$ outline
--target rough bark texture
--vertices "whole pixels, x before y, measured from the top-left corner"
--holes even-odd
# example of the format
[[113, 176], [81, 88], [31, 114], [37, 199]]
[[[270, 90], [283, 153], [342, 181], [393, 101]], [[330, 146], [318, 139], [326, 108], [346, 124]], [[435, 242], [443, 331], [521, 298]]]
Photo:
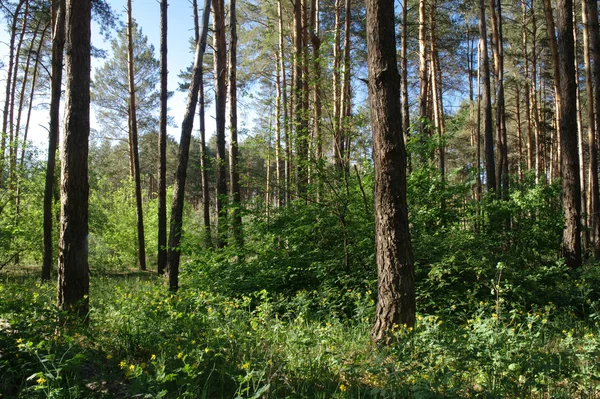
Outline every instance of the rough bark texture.
[[45, 181], [43, 216], [44, 245], [42, 271], [42, 280], [49, 281], [52, 268], [53, 258], [53, 247], [54, 243], [52, 239], [53, 221], [52, 203], [54, 195], [54, 187], [56, 160], [56, 152], [58, 144], [61, 90], [63, 63], [63, 55], [65, 40], [65, 14], [66, 12], [64, 0], [55, 0], [53, 3], [53, 26], [51, 80], [50, 119], [48, 145], [48, 154]]
[[484, 117], [485, 164], [486, 176], [486, 184], [488, 191], [492, 191], [496, 189], [496, 184], [493, 129], [491, 95], [490, 73], [488, 52], [485, 13], [485, 0], [480, 0], [480, 16], [479, 25], [480, 37], [481, 77], [483, 81], [483, 94], [482, 98]]
[[560, 139], [562, 150], [562, 164], [563, 204], [565, 216], [565, 225], [563, 233], [563, 248], [566, 264], [573, 269], [581, 266], [581, 243], [580, 239], [581, 227], [580, 222], [581, 208], [579, 172], [579, 165], [577, 145], [576, 98], [575, 83], [573, 25], [572, 19], [573, 15], [572, 0], [557, 0], [557, 7], [558, 49], [559, 59], [560, 89], [561, 106], [560, 111]]
[[146, 270], [145, 241], [143, 218], [143, 207], [141, 189], [141, 183], [139, 159], [138, 144], [138, 134], [136, 105], [136, 92], [134, 71], [133, 40], [133, 35], [134, 27], [132, 15], [132, 5], [131, 0], [128, 0], [128, 21], [127, 25], [128, 39], [128, 68], [129, 90], [129, 127], [132, 161], [134, 178], [136, 205], [137, 227], [138, 265], [141, 270]]
[[181, 240], [182, 230], [182, 220], [184, 204], [186, 174], [189, 155], [189, 150], [196, 106], [198, 102], [198, 96], [202, 74], [202, 62], [205, 49], [211, 3], [211, 0], [205, 0], [204, 5], [200, 40], [196, 42], [196, 53], [185, 113], [182, 125], [178, 163], [175, 179], [171, 216], [167, 269], [170, 291], [177, 291], [178, 287], [178, 275], [180, 259], [180, 252], [179, 245]]
[[378, 298], [375, 323], [371, 332], [371, 339], [377, 342], [385, 341], [391, 331], [398, 325], [413, 326], [415, 321], [415, 293], [412, 250], [411, 246], [406, 199], [406, 155], [401, 128], [399, 79], [396, 56], [394, 21], [394, 0], [367, 0], [367, 36], [369, 79], [368, 83], [372, 120], [375, 166], [375, 224], [378, 276]]
[[59, 249], [58, 304], [59, 309], [76, 313], [80, 316], [85, 316], [88, 311], [89, 276], [88, 255], [88, 158], [90, 123], [89, 117], [90, 105], [91, 0], [66, 0], [66, 42], [65, 46], [66, 60], [66, 80], [64, 133], [62, 141], [61, 206]]
[[213, 38], [215, 81], [215, 99], [217, 152], [216, 157], [216, 173], [217, 177], [216, 188], [217, 226], [217, 247], [222, 248], [225, 244], [227, 218], [225, 204], [227, 196], [227, 183], [225, 149], [225, 126], [226, 104], [226, 84], [227, 76], [226, 63], [226, 42], [224, 0], [213, 0], [213, 21], [214, 29]]
[[160, 113], [158, 147], [159, 158], [158, 171], [158, 246], [157, 271], [159, 275], [164, 274], [167, 263], [167, 222], [166, 179], [166, 158], [167, 136], [167, 130], [168, 72], [167, 61], [168, 47], [167, 42], [168, 22], [167, 18], [168, 10], [168, 5], [167, 0], [161, 0], [160, 7], [160, 31], [161, 35], [160, 42]]

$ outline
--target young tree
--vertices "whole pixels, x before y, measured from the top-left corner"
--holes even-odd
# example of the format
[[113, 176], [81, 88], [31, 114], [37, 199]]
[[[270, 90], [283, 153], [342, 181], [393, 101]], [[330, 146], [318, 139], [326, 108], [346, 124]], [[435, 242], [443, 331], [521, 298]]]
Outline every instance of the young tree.
[[575, 84], [573, 24], [573, 9], [572, 0], [557, 0], [557, 19], [556, 24], [558, 32], [558, 43], [561, 106], [560, 111], [560, 139], [562, 150], [562, 169], [563, 203], [565, 218], [565, 226], [563, 232], [563, 247], [566, 264], [573, 269], [581, 266], [581, 242], [580, 238], [581, 228], [580, 220], [581, 210], [579, 171], [579, 164], [577, 146], [576, 97]]
[[373, 135], [373, 150], [375, 166], [375, 230], [378, 272], [378, 298], [375, 323], [371, 332], [371, 339], [377, 342], [385, 340], [395, 325], [413, 326], [415, 321], [415, 292], [412, 249], [411, 245], [406, 198], [406, 156], [399, 115], [401, 114], [399, 76], [397, 67], [393, 0], [367, 0], [367, 34], [369, 79], [368, 83]]
[[91, 0], [66, 0], [66, 39], [65, 48], [66, 80], [64, 133], [62, 141], [61, 156], [62, 165], [61, 174], [61, 210], [59, 248], [58, 305], [59, 309], [73, 312], [82, 317], [88, 313], [89, 274], [88, 257], [88, 156], [90, 124], [89, 116], [90, 106], [91, 23]]

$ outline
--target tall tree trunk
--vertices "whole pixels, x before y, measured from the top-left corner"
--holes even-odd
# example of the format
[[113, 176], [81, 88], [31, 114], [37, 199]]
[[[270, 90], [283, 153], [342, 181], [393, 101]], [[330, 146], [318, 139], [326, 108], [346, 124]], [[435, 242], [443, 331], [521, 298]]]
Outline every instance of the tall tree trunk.
[[133, 23], [132, 12], [132, 0], [128, 0], [128, 5], [127, 9], [128, 19], [127, 27], [128, 31], [128, 68], [129, 90], [129, 120], [130, 124], [129, 128], [130, 134], [131, 152], [133, 157], [134, 177], [137, 218], [137, 233], [138, 255], [138, 265], [141, 270], [146, 270], [145, 239], [143, 219], [143, 209], [138, 147], [138, 140], [136, 92], [134, 70], [133, 37], [135, 27]]
[[8, 123], [12, 124], [12, 120], [9, 121], [10, 100], [12, 88], [15, 83], [13, 80], [13, 70], [18, 69], [18, 57], [15, 57], [15, 42], [17, 35], [17, 26], [19, 14], [22, 7], [26, 0], [20, 0], [15, 7], [14, 13], [12, 17], [10, 32], [10, 34], [8, 68], [7, 73], [5, 91], [5, 102], [3, 112], [2, 130], [0, 132], [1, 136], [0, 153], [0, 183], [3, 183], [3, 179], [6, 156], [6, 140], [8, 136]]
[[333, 46], [333, 68], [332, 72], [333, 78], [333, 109], [334, 161], [337, 171], [341, 172], [343, 168], [343, 148], [344, 142], [342, 134], [341, 122], [342, 108], [342, 101], [341, 76], [340, 76], [342, 56], [341, 55], [341, 14], [342, 0], [336, 0], [335, 3], [334, 41]]
[[[433, 121], [437, 132], [439, 141], [438, 154], [438, 169], [443, 184], [445, 184], [445, 147], [444, 143], [445, 137], [445, 125], [443, 107], [443, 98], [441, 85], [442, 79], [437, 50], [435, 11], [437, 8], [437, 1], [434, 0], [430, 6], [429, 23], [430, 21], [430, 44], [431, 66], [431, 81], [434, 121]], [[441, 210], [445, 209], [445, 202], [442, 198]]]
[[424, 119], [429, 117], [429, 109], [428, 104], [430, 100], [429, 97], [429, 77], [427, 63], [427, 49], [426, 26], [426, 5], [425, 0], [419, 0], [419, 83], [420, 93], [419, 98], [420, 124], [419, 122], [421, 139], [422, 141], [429, 133], [426, 128], [426, 122]]
[[37, 80], [42, 54], [42, 49], [45, 43], [45, 40], [48, 29], [51, 25], [51, 21], [48, 21], [45, 25], [37, 45], [35, 53], [36, 58], [34, 63], [32, 80], [30, 93], [28, 103], [28, 109], [21, 148], [20, 164], [19, 169], [23, 171], [25, 157], [25, 153], [27, 146], [28, 134], [33, 106], [33, 102], [37, 87]]
[[378, 298], [375, 323], [371, 331], [371, 337], [374, 342], [386, 341], [395, 326], [414, 326], [416, 309], [413, 258], [411, 245], [406, 198], [406, 156], [401, 127], [401, 120], [397, 116], [401, 113], [399, 76], [397, 68], [393, 0], [367, 0], [367, 33], [369, 79], [368, 84], [371, 109], [373, 133], [373, 148], [375, 172], [375, 225], [378, 274]]
[[[596, 260], [600, 260], [600, 197], [598, 183], [598, 135], [600, 132], [600, 34], [598, 20], [598, 13], [597, 4], [591, 0], [586, 1], [587, 24], [587, 29], [589, 37], [589, 49], [584, 50], [587, 54], [591, 53], [592, 68], [593, 96], [588, 94], [589, 107], [594, 107], [596, 117], [593, 124], [595, 129], [590, 129], [589, 143], [590, 149], [590, 171], [591, 213], [594, 254]], [[594, 112], [590, 108], [589, 113], [593, 115]], [[592, 125], [592, 121], [590, 117], [590, 126]]]
[[237, 128], [237, 30], [236, 7], [236, 0], [230, 0], [230, 23], [229, 78], [230, 112], [230, 130], [229, 157], [231, 204], [231, 226], [233, 239], [236, 245], [243, 246], [242, 227], [242, 221], [240, 209], [241, 201], [239, 175], [238, 147]]
[[[168, 44], [167, 38], [168, 28], [168, 0], [161, 0], [160, 3], [160, 68], [160, 116], [158, 146], [159, 159], [158, 166], [158, 242], [157, 273], [162, 276], [166, 271], [168, 250], [167, 249], [167, 202], [166, 193], [167, 189], [166, 178], [167, 123], [168, 109], [167, 105], [168, 99], [168, 68], [167, 64]], [[194, 11], [197, 16], [197, 7], [195, 3]]]
[[537, 96], [538, 94], [538, 87], [537, 70], [538, 66], [537, 57], [537, 25], [536, 16], [532, 5], [531, 21], [532, 25], [531, 35], [532, 39], [531, 66], [531, 91], [530, 95], [531, 103], [531, 113], [533, 118], [534, 126], [535, 161], [535, 172], [536, 184], [540, 184], [542, 180], [545, 181], [542, 143], [541, 134], [542, 136]]
[[281, 117], [282, 112], [281, 111], [283, 105], [282, 102], [281, 71], [279, 59], [279, 53], [275, 52], [276, 67], [275, 80], [276, 85], [275, 118], [275, 151], [276, 177], [275, 202], [277, 207], [281, 207], [283, 204], [283, 192], [282, 187], [283, 183], [281, 166], [281, 156], [282, 152], [281, 141], [281, 132], [282, 128]]
[[167, 263], [167, 270], [169, 281], [169, 287], [170, 291], [174, 292], [178, 290], [178, 280], [180, 257], [180, 251], [179, 246], [182, 233], [182, 221], [185, 192], [185, 185], [190, 145], [196, 106], [198, 102], [198, 95], [203, 72], [202, 65], [203, 57], [205, 50], [211, 4], [211, 0], [205, 0], [204, 4], [200, 38], [196, 44], [196, 51], [185, 114], [182, 124], [178, 162], [174, 187], [171, 215], [168, 256]]
[[[408, 10], [408, 0], [403, 0], [402, 5], [402, 19], [401, 42], [401, 48], [400, 52], [401, 58], [401, 90], [402, 96], [401, 100], [402, 108], [402, 129], [405, 143], [409, 142], [408, 141], [410, 130], [410, 119], [408, 93], [408, 56], [407, 52], [408, 44], [408, 22], [407, 18]], [[407, 154], [407, 158], [411, 155]]]
[[285, 180], [283, 202], [289, 204], [291, 200], [291, 184], [292, 162], [290, 122], [290, 114], [288, 111], [288, 107], [287, 94], [286, 73], [285, 62], [284, 39], [283, 17], [281, 0], [277, 0], [278, 7], [279, 53], [279, 58], [281, 78], [283, 113], [283, 124], [284, 138], [286, 145], [285, 168]]
[[227, 212], [226, 208], [227, 190], [226, 162], [225, 151], [225, 136], [226, 88], [227, 73], [226, 66], [227, 62], [226, 57], [226, 42], [224, 0], [213, 0], [213, 20], [214, 30], [213, 37], [215, 80], [215, 100], [217, 149], [216, 164], [217, 185], [216, 190], [217, 224], [217, 248], [225, 247], [227, 230]]
[[485, 150], [486, 178], [488, 192], [496, 190], [496, 176], [494, 150], [494, 145], [492, 119], [491, 89], [490, 78], [489, 60], [487, 46], [486, 20], [485, 17], [485, 0], [480, 0], [480, 18], [479, 22], [480, 42], [481, 71], [483, 82], [483, 97], [482, 99], [484, 111], [484, 130]]
[[[555, 101], [555, 117], [558, 121], [560, 117], [561, 99], [559, 66], [559, 58], [555, 30], [554, 17], [553, 19], [551, 0], [544, 0], [543, 3], [546, 22], [546, 29], [549, 46], [552, 59], [552, 65], [554, 89]], [[557, 122], [557, 137], [560, 137], [560, 124]], [[560, 140], [557, 140], [557, 154], [560, 153]], [[571, 37], [573, 34], [571, 31]]]
[[61, 173], [61, 209], [58, 266], [58, 308], [83, 317], [87, 315], [89, 307], [88, 222], [88, 200], [89, 196], [88, 167], [88, 158], [90, 123], [90, 77], [91, 55], [91, 0], [66, 0], [66, 39], [65, 48], [66, 80], [64, 134], [61, 151], [62, 168]]
[[[202, 192], [203, 212], [203, 217], [204, 231], [206, 239], [206, 245], [208, 248], [212, 247], [210, 213], [210, 193], [208, 171], [208, 155], [206, 149], [205, 105], [204, 80], [203, 75], [200, 80], [199, 93], [199, 122], [200, 144], [200, 159]], [[197, 0], [193, 0], [194, 24], [195, 42], [200, 41], [200, 27]]]
[[562, 150], [562, 156], [563, 172], [562, 176], [563, 186], [563, 204], [565, 215], [565, 226], [563, 234], [563, 246], [566, 263], [570, 268], [577, 268], [581, 266], [581, 243], [580, 239], [581, 227], [580, 223], [581, 207], [579, 174], [579, 166], [577, 150], [577, 141], [575, 76], [574, 65], [573, 14], [572, 0], [557, 0], [558, 51], [559, 55], [560, 95], [561, 106], [560, 113], [560, 138]]
[[350, 120], [352, 113], [352, 103], [350, 81], [351, 83], [351, 66], [350, 59], [351, 43], [350, 39], [351, 33], [351, 0], [345, 0], [344, 40], [343, 61], [343, 74], [341, 95], [342, 97], [340, 113], [340, 126], [342, 133], [342, 163], [344, 172], [347, 177], [349, 170], [349, 157], [350, 147], [349, 143], [351, 138], [350, 131]]
[[[316, 148], [315, 153], [317, 161], [321, 160], [323, 156], [322, 138], [321, 129], [322, 110], [321, 91], [322, 78], [321, 77], [321, 50], [320, 52], [321, 40], [320, 35], [319, 0], [311, 0], [310, 35], [312, 45], [313, 67], [314, 80], [313, 83], [313, 135]], [[319, 181], [317, 191], [317, 200], [320, 198], [322, 191], [321, 183]]]
[[528, 38], [527, 19], [527, 0], [522, 0], [521, 3], [523, 11], [523, 20], [522, 24], [523, 36], [523, 69], [524, 85], [523, 90], [525, 98], [525, 119], [527, 122], [527, 170], [531, 170], [534, 166], [533, 155], [533, 148], [534, 144], [533, 135], [533, 130], [531, 124], [531, 92], [529, 89], [529, 53], [527, 50], [527, 46], [529, 42]]
[[[577, 83], [576, 88], [577, 129], [578, 137], [579, 174], [581, 186], [581, 201], [582, 223], [582, 250], [585, 254], [590, 247], [590, 239], [589, 218], [587, 202], [587, 189], [586, 178], [584, 146], [583, 117], [582, 119], [581, 90]], [[575, 81], [579, 83], [579, 67], [578, 46], [578, 30], [575, 12], [573, 13], [573, 32], [575, 48], [574, 51], [575, 56], [574, 60], [575, 76]], [[586, 12], [582, 9], [582, 15]], [[585, 31], [585, 22], [584, 29]]]
[[50, 116], [48, 146], [48, 152], [45, 181], [43, 213], [43, 243], [44, 241], [42, 272], [42, 280], [46, 281], [50, 280], [53, 260], [53, 242], [52, 238], [53, 220], [52, 204], [54, 193], [54, 176], [56, 164], [56, 152], [58, 143], [59, 131], [59, 122], [63, 61], [63, 53], [65, 41], [65, 17], [66, 11], [65, 0], [55, 0], [52, 4], [52, 15], [53, 27], [52, 50]]
[[305, 89], [303, 64], [304, 54], [304, 47], [303, 6], [303, 0], [294, 0], [294, 27], [295, 31], [294, 36], [294, 69], [295, 73], [294, 77], [295, 105], [296, 149], [296, 159], [297, 179], [296, 184], [298, 197], [303, 198], [307, 192], [308, 141], [308, 123], [305, 106], [304, 95]]
[[9, 174], [8, 174], [11, 190], [14, 193], [16, 189], [17, 180], [16, 171], [16, 161], [18, 142], [18, 131], [15, 130], [16, 125], [14, 119], [16, 89], [18, 80], [18, 66], [20, 62], [20, 55], [23, 44], [25, 34], [28, 26], [29, 2], [26, 0], [23, 15], [23, 21], [16, 50], [15, 59], [14, 58], [15, 64], [13, 71], [10, 99], [8, 122], [9, 120]]
[[498, 146], [499, 159], [497, 184], [498, 186], [498, 195], [505, 199], [508, 199], [509, 170], [508, 159], [508, 148], [506, 128], [504, 78], [503, 30], [501, 0], [491, 0], [490, 4], [492, 25], [494, 25], [493, 32], [494, 41], [495, 67], [497, 78], [496, 85], [496, 118], [495, 120]]

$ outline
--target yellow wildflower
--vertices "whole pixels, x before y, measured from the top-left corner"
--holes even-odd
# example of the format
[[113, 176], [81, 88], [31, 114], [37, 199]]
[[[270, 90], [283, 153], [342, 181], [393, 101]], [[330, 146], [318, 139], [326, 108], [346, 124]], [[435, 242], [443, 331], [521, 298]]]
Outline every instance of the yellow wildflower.
[[154, 354], [151, 355], [151, 360], [156, 360], [156, 355]]
[[134, 365], [130, 365], [129, 368], [130, 371], [134, 371], [135, 370], [135, 366]]
[[343, 384], [342, 383], [339, 387], [340, 391], [345, 392], [347, 389], [347, 387]]
[[37, 385], [41, 385], [45, 383], [46, 381], [46, 380], [42, 375], [40, 378], [35, 381], [39, 384]]
[[183, 357], [183, 353], [181, 352], [179, 352], [177, 356], [178, 359], [181, 359]]
[[249, 362], [245, 362], [241, 367], [242, 369], [247, 370], [250, 368], [250, 364]]
[[125, 368], [127, 365], [126, 361], [124, 360], [122, 360], [119, 364], [119, 365], [121, 368]]

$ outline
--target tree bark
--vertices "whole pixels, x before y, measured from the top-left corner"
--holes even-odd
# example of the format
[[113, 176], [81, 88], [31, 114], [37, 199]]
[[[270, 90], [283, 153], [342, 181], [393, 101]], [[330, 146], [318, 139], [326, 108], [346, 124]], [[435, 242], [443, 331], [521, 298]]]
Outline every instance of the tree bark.
[[581, 207], [579, 173], [579, 165], [577, 149], [577, 141], [575, 75], [574, 65], [573, 14], [572, 0], [557, 0], [557, 8], [558, 47], [560, 82], [560, 99], [561, 103], [560, 116], [560, 138], [562, 150], [562, 164], [563, 204], [565, 216], [565, 227], [563, 233], [563, 248], [566, 264], [573, 269], [581, 266], [581, 243], [580, 239], [581, 227], [580, 223]]
[[[589, 143], [590, 149], [590, 170], [591, 214], [594, 258], [600, 260], [600, 198], [598, 182], [598, 135], [600, 132], [600, 33], [599, 29], [597, 4], [591, 0], [587, 0], [585, 4], [588, 24], [587, 27], [589, 38], [589, 53], [591, 53], [592, 69], [593, 97], [588, 93], [588, 98], [589, 106], [594, 108], [587, 111], [592, 115], [595, 110], [594, 130], [590, 129]], [[593, 121], [590, 118], [590, 127]]]
[[190, 145], [196, 106], [198, 102], [198, 95], [203, 72], [202, 65], [203, 57], [205, 50], [211, 4], [211, 0], [205, 0], [204, 4], [200, 39], [196, 44], [196, 50], [194, 63], [182, 128], [175, 183], [173, 193], [173, 199], [171, 213], [168, 257], [167, 262], [167, 270], [170, 291], [174, 292], [178, 291], [179, 283], [178, 279], [180, 258], [180, 250], [179, 246], [182, 234], [182, 220], [184, 204], [186, 175], [189, 156], [189, 149]]
[[410, 119], [408, 93], [408, 56], [407, 52], [408, 44], [408, 23], [407, 19], [408, 7], [408, 0], [403, 0], [402, 5], [402, 20], [401, 43], [401, 89], [402, 97], [401, 101], [402, 107], [402, 125], [404, 140], [407, 144], [410, 132]]
[[54, 195], [54, 187], [56, 160], [56, 153], [58, 142], [59, 130], [60, 105], [62, 80], [63, 60], [63, 54], [65, 42], [65, 21], [66, 9], [65, 0], [54, 0], [52, 8], [53, 22], [52, 55], [51, 78], [50, 119], [48, 139], [48, 152], [45, 181], [43, 213], [43, 239], [44, 245], [42, 271], [42, 280], [46, 281], [50, 280], [53, 260], [53, 247], [54, 243], [52, 239], [53, 221], [52, 203]]
[[226, 208], [227, 192], [226, 159], [225, 154], [225, 137], [226, 89], [227, 73], [226, 66], [227, 62], [226, 57], [226, 42], [224, 0], [213, 0], [213, 20], [214, 30], [213, 37], [215, 80], [216, 139], [217, 144], [216, 167], [217, 182], [216, 191], [217, 225], [217, 247], [221, 248], [225, 246], [227, 229], [226, 230], [227, 218], [227, 212]]
[[397, 326], [413, 326], [415, 321], [415, 292], [412, 249], [411, 245], [406, 198], [406, 156], [401, 127], [401, 121], [397, 116], [401, 113], [399, 76], [397, 68], [393, 0], [366, 0], [369, 80], [368, 84], [371, 109], [373, 134], [373, 150], [375, 165], [375, 227], [378, 271], [378, 298], [375, 323], [371, 331], [371, 339], [376, 342], [387, 341], [390, 333]]
[[128, 14], [127, 32], [128, 36], [128, 72], [129, 94], [129, 126], [132, 160], [134, 176], [137, 223], [138, 266], [142, 271], [146, 271], [145, 240], [143, 217], [143, 208], [141, 188], [141, 182], [139, 161], [137, 116], [136, 109], [136, 92], [134, 70], [133, 41], [133, 36], [135, 27], [133, 23], [132, 12], [132, 0], [128, 0], [127, 14]]
[[229, 73], [230, 116], [229, 166], [230, 178], [231, 210], [231, 228], [234, 243], [240, 247], [243, 245], [241, 211], [240, 213], [241, 201], [239, 175], [238, 145], [237, 124], [237, 30], [236, 7], [236, 0], [230, 0], [230, 30]]
[[88, 172], [88, 158], [90, 123], [90, 77], [91, 51], [91, 0], [66, 0], [66, 40], [65, 47], [66, 79], [64, 132], [61, 151], [62, 168], [61, 175], [61, 210], [58, 267], [59, 271], [58, 282], [58, 308], [83, 317], [88, 314], [89, 304], [88, 226], [88, 195], [89, 191]]
[[494, 191], [496, 188], [496, 176], [494, 150], [494, 145], [492, 119], [491, 89], [490, 78], [489, 59], [488, 55], [485, 10], [485, 0], [480, 0], [480, 18], [479, 22], [480, 40], [481, 71], [483, 82], [483, 97], [482, 99], [484, 111], [484, 135], [485, 145], [486, 183], [488, 191]]
[[[167, 247], [167, 202], [166, 193], [167, 189], [166, 178], [166, 152], [167, 146], [168, 82], [168, 68], [167, 64], [168, 46], [167, 38], [168, 28], [168, 0], [161, 0], [160, 3], [160, 96], [160, 114], [159, 127], [158, 150], [159, 155], [158, 170], [158, 244], [157, 271], [158, 275], [163, 275], [166, 269], [168, 252]], [[194, 11], [197, 16], [197, 7], [194, 7]]]

